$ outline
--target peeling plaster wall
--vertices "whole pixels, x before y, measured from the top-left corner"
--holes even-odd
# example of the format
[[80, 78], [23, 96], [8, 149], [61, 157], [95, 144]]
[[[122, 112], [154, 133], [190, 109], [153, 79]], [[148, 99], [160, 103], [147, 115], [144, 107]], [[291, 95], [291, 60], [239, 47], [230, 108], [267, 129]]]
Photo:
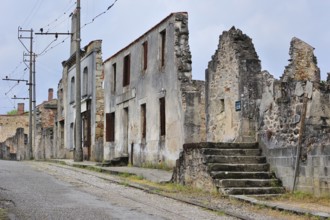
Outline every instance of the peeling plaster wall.
[[[105, 137], [104, 159], [109, 160], [116, 157], [129, 156], [131, 164], [139, 166], [150, 164], [165, 164], [170, 167], [174, 165], [185, 142], [197, 142], [205, 138], [204, 107], [204, 82], [192, 81], [191, 68], [191, 56], [188, 41], [189, 36], [188, 25], [188, 17], [186, 13], [173, 13], [139, 38], [104, 62], [105, 113], [115, 113], [115, 141], [107, 142]], [[130, 84], [123, 87], [123, 60], [126, 55], [130, 55]], [[164, 136], [160, 136], [160, 98], [165, 98], [166, 130]], [[141, 107], [142, 103], [146, 105], [146, 139], [142, 138]], [[165, 64], [161, 66], [161, 33], [166, 31], [165, 50]], [[143, 67], [143, 55], [142, 44], [148, 42], [148, 65], [145, 71]], [[128, 108], [128, 132], [124, 125], [127, 119], [126, 112]], [[116, 64], [116, 80], [114, 76], [113, 64]]]
[[[81, 101], [82, 111], [82, 115], [89, 110], [90, 120], [90, 158], [88, 158], [87, 147], [83, 147], [84, 158], [94, 161], [103, 161], [103, 117], [104, 106], [102, 82], [103, 81], [102, 70], [103, 69], [102, 60], [101, 40], [96, 40], [89, 43], [81, 52], [82, 56], [81, 61], [81, 79], [82, 97]], [[55, 128], [56, 132], [55, 136], [60, 140], [55, 142], [55, 150], [57, 155], [62, 158], [73, 158], [74, 138], [75, 110], [75, 100], [71, 100], [71, 91], [75, 91], [71, 84], [71, 81], [74, 76], [75, 79], [76, 72], [74, 54], [63, 63], [63, 74], [58, 89], [59, 89], [58, 94], [61, 93], [61, 102], [58, 106], [58, 112], [56, 126]], [[83, 73], [86, 67], [88, 71], [87, 84], [85, 84]], [[86, 94], [83, 93], [84, 85], [87, 85]], [[83, 135], [84, 141], [86, 140]]]

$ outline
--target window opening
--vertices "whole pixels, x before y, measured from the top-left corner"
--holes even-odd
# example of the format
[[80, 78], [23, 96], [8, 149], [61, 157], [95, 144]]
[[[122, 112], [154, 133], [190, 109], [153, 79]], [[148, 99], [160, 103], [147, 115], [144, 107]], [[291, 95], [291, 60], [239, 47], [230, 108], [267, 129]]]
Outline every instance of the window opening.
[[114, 142], [115, 140], [115, 114], [114, 112], [112, 113], [106, 113], [106, 142]]
[[128, 86], [130, 83], [130, 55], [128, 55], [124, 57], [123, 75], [123, 86]]
[[166, 131], [166, 124], [165, 126], [166, 120], [165, 103], [165, 97], [159, 99], [160, 101], [160, 134], [161, 136], [165, 135]]

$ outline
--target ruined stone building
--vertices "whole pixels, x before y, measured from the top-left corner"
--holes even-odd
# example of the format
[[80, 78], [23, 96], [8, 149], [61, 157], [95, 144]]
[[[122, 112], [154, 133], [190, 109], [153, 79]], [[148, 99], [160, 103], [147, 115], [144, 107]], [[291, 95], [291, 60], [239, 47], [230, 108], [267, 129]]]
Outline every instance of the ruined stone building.
[[261, 98], [261, 86], [258, 82], [261, 75], [261, 64], [251, 39], [247, 35], [243, 34], [240, 30], [233, 27], [232, 29], [223, 33], [220, 37], [218, 48], [208, 65], [206, 72], [206, 115], [207, 141], [212, 142], [240, 142], [255, 141], [257, 116], [256, 101]]
[[[280, 79], [276, 79], [266, 71], [262, 71], [261, 62], [256, 52], [251, 38], [235, 27], [223, 32], [219, 39], [219, 44], [207, 67], [205, 81], [192, 80], [191, 57], [189, 45], [188, 14], [184, 12], [171, 14], [131, 43], [102, 62], [101, 40], [92, 41], [81, 50], [81, 105], [83, 149], [84, 160], [103, 161], [114, 161], [119, 158], [124, 158], [126, 162], [136, 166], [161, 166], [175, 167], [173, 181], [209, 190], [217, 189], [225, 194], [278, 193], [294, 189], [311, 192], [317, 195], [330, 193], [330, 73], [326, 81], [321, 80], [313, 47], [298, 38], [292, 38], [289, 52], [290, 56], [289, 63]], [[35, 159], [54, 158], [73, 158], [75, 122], [75, 81], [76, 74], [75, 45], [72, 40], [70, 57], [62, 63], [63, 71], [57, 93], [58, 101], [50, 99], [38, 107], [36, 146], [34, 153]], [[24, 133], [28, 130], [28, 118], [25, 114], [16, 116], [0, 116], [0, 158], [8, 158], [14, 155], [19, 159], [25, 159], [27, 154], [27, 137]]]
[[53, 99], [53, 90], [51, 87], [48, 91], [48, 100], [36, 106], [36, 124], [35, 139], [34, 137], [35, 142], [33, 148], [33, 158], [36, 160], [53, 159], [55, 154], [53, 146], [54, 136], [54, 130], [55, 117], [57, 113], [57, 99]]
[[[239, 193], [260, 193], [263, 185], [265, 193], [275, 193], [282, 192], [280, 188], [268, 190], [278, 183], [271, 177], [256, 179], [262, 176], [269, 176], [271, 169], [281, 181], [284, 187], [288, 190], [296, 189], [311, 192], [317, 195], [330, 194], [330, 109], [329, 105], [330, 97], [330, 80], [320, 82], [320, 72], [313, 52], [314, 48], [298, 38], [293, 38], [291, 42], [289, 65], [285, 67], [283, 76], [278, 80], [266, 71], [261, 71], [261, 65], [251, 39], [240, 30], [233, 27], [228, 31], [224, 31], [220, 37], [218, 47], [210, 62], [206, 71], [206, 129], [208, 142], [232, 142], [233, 144], [204, 143], [184, 146], [184, 151], [180, 157], [173, 178], [178, 182], [209, 189], [217, 187], [222, 189], [224, 193], [232, 194]], [[255, 152], [250, 157], [251, 161], [247, 161], [247, 152]], [[262, 155], [257, 154], [257, 145], [262, 149]], [[257, 170], [262, 171], [258, 177], [255, 175]], [[242, 178], [236, 181], [227, 178]], [[251, 142], [251, 144], [239, 144], [242, 142]], [[239, 157], [233, 152], [239, 152]], [[253, 187], [244, 189], [241, 187]]]
[[120, 157], [128, 157], [131, 164], [139, 166], [148, 165], [156, 166], [162, 164], [170, 167], [174, 165], [184, 143], [191, 142], [199, 142], [205, 140], [204, 87], [204, 82], [192, 80], [191, 65], [191, 55], [188, 40], [189, 35], [188, 26], [188, 14], [184, 13], [172, 13], [158, 24], [130, 44], [107, 59], [104, 63], [104, 89], [105, 121], [104, 150], [104, 159], [109, 160]]
[[[101, 40], [97, 40], [91, 42], [81, 50], [81, 102], [82, 134], [83, 154], [84, 160], [102, 161], [103, 157], [103, 100], [102, 77], [102, 63]], [[76, 72], [75, 61], [75, 47], [71, 52], [71, 57], [67, 60], [63, 62], [63, 71], [62, 78], [58, 85], [58, 99], [57, 114], [55, 124], [55, 140], [54, 144], [56, 158], [73, 158], [75, 119], [75, 78]]]
[[29, 153], [27, 147], [27, 143], [28, 139], [27, 134], [29, 130], [29, 115], [24, 113], [24, 103], [19, 103], [17, 107], [17, 115], [0, 115], [0, 159], [12, 159], [23, 160], [28, 158]]
[[320, 71], [317, 65], [317, 60], [313, 53], [314, 48], [296, 37], [291, 40], [289, 65], [285, 68], [284, 73], [279, 80], [274, 79], [268, 72], [263, 72], [262, 88], [263, 86], [262, 98], [259, 106], [258, 137], [259, 144], [262, 148], [272, 168], [282, 181], [284, 186], [291, 190], [293, 186], [293, 181], [295, 174], [296, 160], [297, 150], [300, 149], [297, 179], [296, 188], [302, 191], [307, 191], [318, 195], [329, 194], [330, 190], [330, 108], [329, 104], [330, 98], [330, 89], [329, 76], [327, 81], [320, 81]]

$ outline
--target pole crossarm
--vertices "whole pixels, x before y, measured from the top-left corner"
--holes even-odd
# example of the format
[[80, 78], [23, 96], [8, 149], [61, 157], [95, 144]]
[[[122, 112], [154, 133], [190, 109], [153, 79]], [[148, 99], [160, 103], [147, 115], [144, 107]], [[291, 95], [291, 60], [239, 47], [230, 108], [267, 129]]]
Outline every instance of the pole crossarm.
[[24, 82], [28, 83], [28, 80], [20, 79], [12, 79], [8, 78], [8, 76], [5, 77], [7, 78], [5, 78], [1, 80], [11, 81], [15, 81], [19, 83], [20, 82]]
[[25, 100], [30, 99], [26, 97], [27, 98], [22, 98], [14, 96], [12, 99], [16, 99]]
[[51, 33], [47, 32], [45, 33], [41, 32], [39, 33], [35, 33], [35, 35], [55, 35], [55, 38], [58, 38], [59, 35], [71, 35], [72, 37], [73, 33], [59, 33], [55, 32], [57, 33]]
[[[31, 42], [33, 37], [32, 35], [33, 31], [32, 29], [29, 30], [25, 30], [21, 28], [23, 27], [18, 27], [18, 39], [23, 46], [26, 50], [27, 52], [32, 53], [31, 49], [31, 47], [29, 51], [28, 47], [23, 43], [22, 39], [29, 39]], [[24, 36], [23, 34], [27, 32], [31, 33], [30, 34], [30, 36]]]

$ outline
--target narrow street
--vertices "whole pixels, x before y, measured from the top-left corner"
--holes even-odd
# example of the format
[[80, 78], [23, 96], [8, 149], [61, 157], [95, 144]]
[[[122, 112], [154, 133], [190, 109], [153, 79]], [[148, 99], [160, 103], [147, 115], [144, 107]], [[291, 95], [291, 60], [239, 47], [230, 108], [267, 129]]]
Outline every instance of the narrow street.
[[88, 173], [77, 172], [71, 169], [47, 163], [2, 161], [0, 159], [0, 207], [8, 209], [10, 219], [109, 219], [233, 219], [232, 217], [210, 212], [194, 206], [132, 188], [117, 184]]

